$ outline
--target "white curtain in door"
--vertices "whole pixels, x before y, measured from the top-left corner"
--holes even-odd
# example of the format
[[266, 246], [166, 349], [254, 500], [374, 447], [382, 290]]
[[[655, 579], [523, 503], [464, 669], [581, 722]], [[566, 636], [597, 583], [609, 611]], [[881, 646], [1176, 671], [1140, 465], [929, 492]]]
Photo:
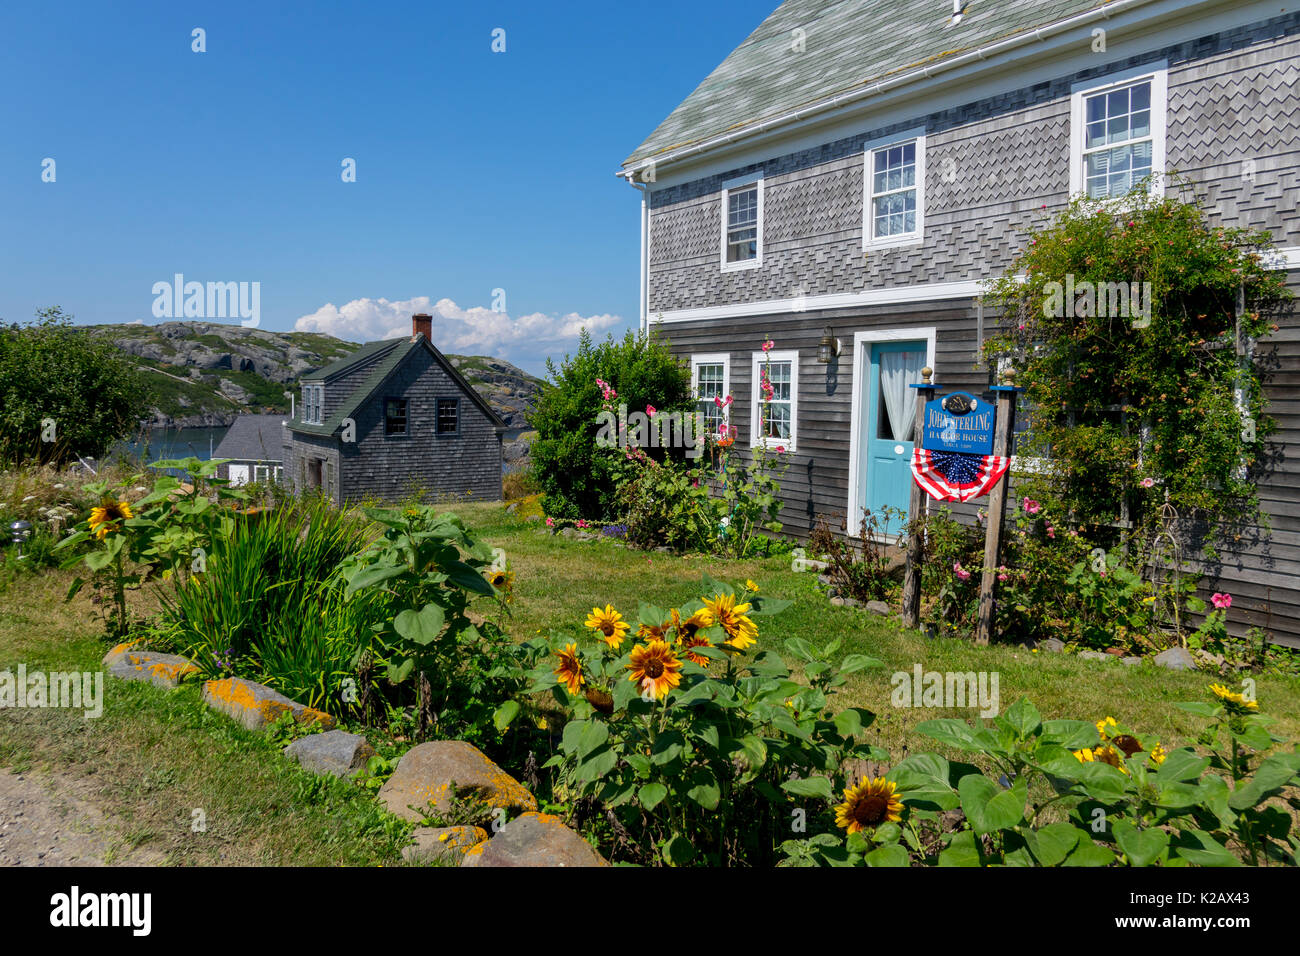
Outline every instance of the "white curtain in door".
[[916, 351], [901, 352], [882, 352], [879, 356], [881, 389], [894, 440], [899, 441], [912, 441], [915, 425], [917, 391], [909, 386], [920, 382], [926, 356], [924, 352]]

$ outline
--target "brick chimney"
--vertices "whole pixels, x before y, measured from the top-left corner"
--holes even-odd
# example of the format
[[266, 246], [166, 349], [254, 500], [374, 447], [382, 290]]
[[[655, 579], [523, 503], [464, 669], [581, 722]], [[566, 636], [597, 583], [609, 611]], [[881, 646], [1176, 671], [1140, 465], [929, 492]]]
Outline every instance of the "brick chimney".
[[431, 342], [432, 338], [432, 315], [424, 313], [417, 313], [412, 316], [412, 340], [419, 335], [423, 335], [425, 339]]

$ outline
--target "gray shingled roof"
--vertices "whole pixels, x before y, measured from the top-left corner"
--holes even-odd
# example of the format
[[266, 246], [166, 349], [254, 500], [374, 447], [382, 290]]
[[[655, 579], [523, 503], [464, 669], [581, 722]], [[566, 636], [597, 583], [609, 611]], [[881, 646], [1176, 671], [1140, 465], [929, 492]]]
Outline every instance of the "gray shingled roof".
[[282, 446], [283, 442], [281, 424], [288, 416], [282, 415], [245, 414], [237, 417], [213, 453], [214, 459], [231, 459], [237, 461], [281, 461], [283, 456]]
[[[692, 145], [744, 125], [772, 118], [822, 99], [871, 84], [925, 64], [931, 64], [1108, 4], [1110, 0], [968, 0], [961, 23], [947, 27], [953, 9], [950, 0], [786, 0], [694, 90], [624, 162], [625, 166], [680, 147]], [[796, 28], [804, 30], [805, 53], [791, 50]]]
[[363, 382], [357, 386], [332, 415], [322, 425], [306, 424], [296, 418], [288, 423], [294, 432], [327, 436], [334, 436], [341, 427], [345, 418], [355, 417], [357, 410], [372, 397], [413, 351], [421, 347], [428, 348], [435, 358], [473, 401], [487, 414], [495, 427], [504, 430], [507, 426], [481, 395], [463, 377], [436, 347], [421, 335], [417, 338], [398, 338], [365, 344], [356, 352], [316, 372], [302, 378], [303, 383], [318, 382], [337, 376], [359, 362], [390, 349], [377, 363]]

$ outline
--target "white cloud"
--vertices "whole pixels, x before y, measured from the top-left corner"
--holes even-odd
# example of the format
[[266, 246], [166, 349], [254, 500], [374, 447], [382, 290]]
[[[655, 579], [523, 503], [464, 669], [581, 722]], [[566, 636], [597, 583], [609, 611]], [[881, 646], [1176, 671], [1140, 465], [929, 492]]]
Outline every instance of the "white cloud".
[[433, 315], [433, 344], [443, 351], [464, 354], [487, 354], [508, 358], [515, 345], [527, 345], [532, 355], [540, 354], [539, 347], [565, 345], [576, 341], [582, 329], [596, 333], [621, 327], [625, 322], [620, 316], [608, 314], [583, 316], [573, 313], [560, 316], [535, 313], [515, 317], [483, 307], [462, 308], [446, 297], [433, 302], [427, 295], [399, 301], [365, 298], [353, 300], [341, 306], [330, 303], [296, 320], [294, 330], [323, 333], [351, 341], [371, 341], [411, 334], [411, 314], [424, 312]]

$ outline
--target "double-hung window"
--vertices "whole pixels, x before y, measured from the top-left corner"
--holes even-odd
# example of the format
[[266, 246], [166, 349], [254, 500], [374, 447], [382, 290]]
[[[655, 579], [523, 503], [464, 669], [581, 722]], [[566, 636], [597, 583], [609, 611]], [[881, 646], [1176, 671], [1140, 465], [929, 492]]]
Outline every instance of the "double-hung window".
[[721, 203], [722, 247], [721, 268], [725, 271], [760, 267], [762, 258], [763, 202], [763, 179], [760, 172], [749, 176], [732, 180], [724, 184]]
[[436, 403], [436, 435], [454, 435], [459, 433], [459, 400], [455, 398], [437, 398]]
[[404, 399], [389, 398], [384, 400], [385, 416], [385, 436], [392, 437], [406, 436], [408, 432], [408, 401]]
[[903, 245], [919, 243], [923, 237], [925, 188], [925, 137], [920, 130], [865, 144], [864, 245], [868, 247]]
[[729, 419], [729, 408], [719, 403], [725, 402], [729, 391], [729, 355], [725, 353], [693, 355], [691, 359], [693, 384], [706, 435], [717, 437], [720, 427]]
[[302, 390], [303, 416], [302, 421], [307, 424], [323, 424], [323, 385], [303, 385]]
[[796, 447], [797, 430], [798, 351], [754, 352], [752, 358], [751, 445], [792, 452]]
[[1150, 187], [1153, 194], [1161, 192], [1160, 174], [1164, 173], [1165, 153], [1167, 71], [1162, 63], [1155, 71], [1149, 66], [1112, 77], [1102, 86], [1093, 80], [1084, 85], [1077, 84], [1072, 95], [1071, 158], [1071, 193], [1096, 200], [1118, 199], [1128, 194], [1146, 178], [1155, 174]]

